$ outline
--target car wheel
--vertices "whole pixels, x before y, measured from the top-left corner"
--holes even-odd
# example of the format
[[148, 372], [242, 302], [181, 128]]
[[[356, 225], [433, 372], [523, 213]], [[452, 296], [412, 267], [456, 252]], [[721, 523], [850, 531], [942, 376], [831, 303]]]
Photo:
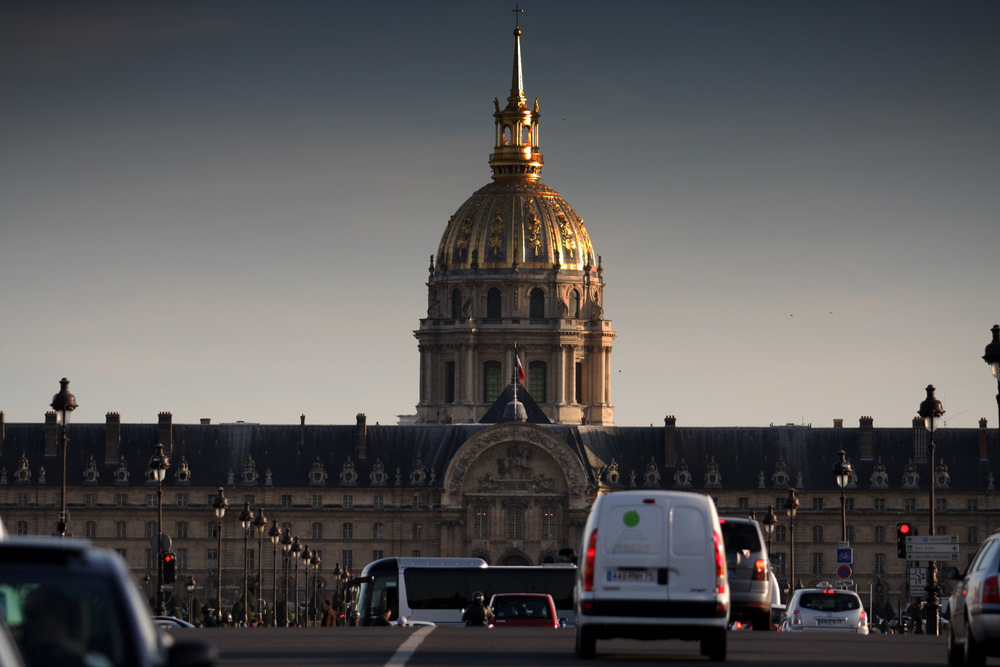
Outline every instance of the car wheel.
[[769, 631], [771, 628], [771, 617], [769, 612], [764, 612], [754, 616], [752, 620], [752, 629], [755, 631]]
[[953, 626], [950, 626], [948, 631], [947, 640], [947, 663], [953, 667], [962, 667], [964, 663], [963, 647], [956, 643], [955, 639]]
[[589, 660], [594, 659], [596, 652], [596, 637], [594, 631], [578, 624], [576, 627], [576, 642], [575, 649], [577, 654], [580, 658]]
[[982, 645], [976, 640], [972, 634], [969, 621], [966, 618], [964, 641], [964, 663], [966, 667], [984, 667], [986, 658], [985, 652]]
[[720, 662], [726, 660], [726, 649], [727, 635], [724, 629], [702, 637], [700, 641], [700, 654], [706, 656], [712, 661]]

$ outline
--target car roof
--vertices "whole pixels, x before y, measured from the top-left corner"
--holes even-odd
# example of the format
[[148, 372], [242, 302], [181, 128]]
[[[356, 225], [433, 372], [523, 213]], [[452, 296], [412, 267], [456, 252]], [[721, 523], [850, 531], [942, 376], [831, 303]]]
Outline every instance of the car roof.
[[72, 566], [97, 569], [117, 569], [119, 562], [111, 552], [94, 546], [90, 541], [72, 538], [7, 536], [4, 540], [0, 540], [0, 562], [22, 562], [32, 565], [42, 566], [47, 565]]

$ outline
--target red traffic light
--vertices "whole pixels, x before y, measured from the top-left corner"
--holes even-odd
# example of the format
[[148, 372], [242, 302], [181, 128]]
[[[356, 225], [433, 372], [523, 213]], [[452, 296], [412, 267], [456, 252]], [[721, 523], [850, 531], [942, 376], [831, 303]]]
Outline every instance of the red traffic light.
[[900, 533], [905, 535], [910, 533], [911, 529], [911, 525], [903, 523], [898, 526], [898, 530]]
[[173, 554], [168, 553], [163, 555], [163, 561], [167, 563], [171, 562], [174, 558]]

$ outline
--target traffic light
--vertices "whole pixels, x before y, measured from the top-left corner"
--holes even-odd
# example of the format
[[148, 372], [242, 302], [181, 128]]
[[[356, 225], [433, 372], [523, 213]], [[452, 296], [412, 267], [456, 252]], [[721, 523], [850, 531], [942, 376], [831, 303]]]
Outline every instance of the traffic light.
[[175, 582], [176, 578], [176, 558], [175, 554], [167, 552], [162, 555], [162, 565], [163, 571], [162, 580], [164, 584], [170, 584]]
[[916, 536], [917, 532], [916, 527], [912, 524], [908, 522], [898, 522], [896, 528], [897, 554], [898, 558], [906, 558], [907, 554], [906, 543], [906, 538], [909, 536]]

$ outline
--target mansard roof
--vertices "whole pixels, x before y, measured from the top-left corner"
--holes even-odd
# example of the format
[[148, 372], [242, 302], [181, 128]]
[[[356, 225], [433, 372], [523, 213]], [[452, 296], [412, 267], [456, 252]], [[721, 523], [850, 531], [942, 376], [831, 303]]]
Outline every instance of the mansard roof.
[[[592, 487], [623, 487], [689, 488], [694, 491], [773, 489], [777, 499], [791, 487], [808, 491], [837, 491], [831, 470], [840, 449], [844, 449], [857, 474], [851, 488], [926, 491], [934, 472], [915, 444], [926, 435], [912, 428], [815, 428], [799, 426], [728, 428], [700, 427], [614, 427], [544, 424], [530, 427], [550, 430], [582, 461]], [[262, 425], [240, 424], [172, 425], [171, 465], [164, 486], [383, 487], [440, 487], [448, 466], [462, 444], [491, 424], [374, 426], [334, 425]], [[158, 424], [122, 424], [116, 443], [108, 444], [108, 428], [102, 424], [70, 424], [67, 457], [68, 485], [82, 485], [89, 462], [98, 474], [87, 483], [102, 487], [124, 484], [115, 474], [124, 465], [130, 486], [145, 486], [148, 463], [161, 436]], [[1000, 454], [995, 432], [984, 429], [941, 429], [935, 433], [937, 463], [947, 466], [946, 486], [938, 487], [973, 493], [991, 492]], [[50, 445], [46, 454], [46, 427], [42, 424], [4, 424], [0, 452], [0, 484], [38, 484], [42, 466], [47, 469], [46, 485], [58, 486], [58, 450]], [[15, 479], [23, 457], [31, 476], [25, 482]], [[184, 461], [191, 475], [186, 482], [176, 474]]]

